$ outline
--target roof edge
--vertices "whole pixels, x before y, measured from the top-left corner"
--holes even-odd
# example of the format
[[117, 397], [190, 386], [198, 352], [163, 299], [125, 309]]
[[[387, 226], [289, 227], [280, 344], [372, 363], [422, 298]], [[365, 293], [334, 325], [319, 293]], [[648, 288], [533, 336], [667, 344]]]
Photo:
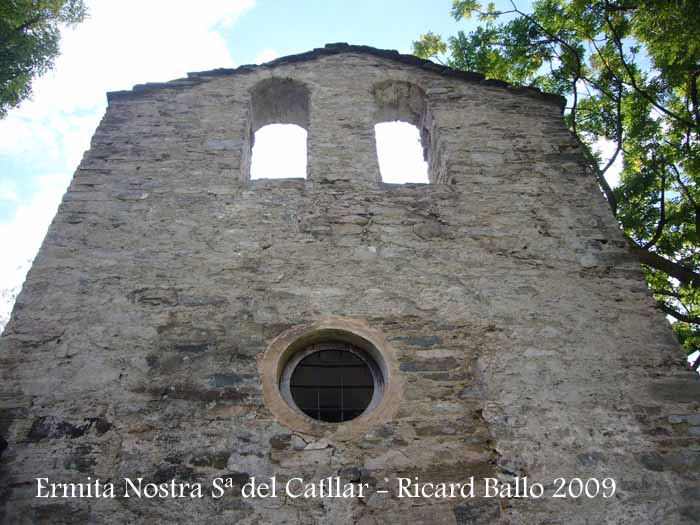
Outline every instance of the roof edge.
[[310, 61], [325, 56], [347, 53], [355, 53], [366, 54], [400, 62], [445, 76], [463, 81], [502, 88], [512, 93], [528, 96], [559, 106], [563, 113], [566, 103], [565, 97], [556, 94], [546, 93], [535, 87], [513, 85], [506, 82], [494, 79], [486, 79], [484, 75], [480, 73], [457, 70], [413, 55], [402, 54], [395, 50], [387, 50], [361, 45], [353, 45], [345, 43], [330, 43], [321, 48], [317, 48], [303, 53], [281, 57], [266, 63], [258, 65], [245, 65], [235, 68], [222, 68], [199, 72], [188, 72], [187, 77], [165, 82], [149, 83], [136, 85], [130, 90], [107, 92], [107, 101], [128, 98], [163, 89], [183, 89], [192, 87], [207, 81], [212, 78], [242, 74], [292, 63]]

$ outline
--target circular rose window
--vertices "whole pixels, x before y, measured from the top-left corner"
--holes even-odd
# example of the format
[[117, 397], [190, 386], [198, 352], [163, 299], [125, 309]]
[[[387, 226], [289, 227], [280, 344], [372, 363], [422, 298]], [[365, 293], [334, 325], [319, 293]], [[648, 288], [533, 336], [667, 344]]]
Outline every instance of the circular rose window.
[[280, 381], [280, 389], [283, 396], [287, 401], [309, 417], [323, 422], [338, 423], [353, 420], [377, 404], [381, 398], [383, 390], [383, 377], [380, 369], [371, 356], [361, 349], [343, 341], [325, 341], [310, 345], [295, 354], [286, 365]]
[[370, 327], [365, 321], [333, 317], [288, 329], [272, 342], [261, 357], [258, 364], [261, 376], [265, 404], [279, 422], [299, 431], [321, 435], [331, 434], [341, 439], [361, 434], [371, 427], [389, 421], [398, 410], [403, 382], [399, 373], [395, 352], [381, 331]]

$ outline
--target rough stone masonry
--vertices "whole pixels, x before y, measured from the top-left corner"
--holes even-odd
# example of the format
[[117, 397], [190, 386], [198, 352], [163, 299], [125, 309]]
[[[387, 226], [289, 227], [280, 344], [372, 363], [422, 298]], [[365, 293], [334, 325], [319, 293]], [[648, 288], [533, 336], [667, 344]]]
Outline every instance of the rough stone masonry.
[[[456, 71], [392, 51], [337, 44], [263, 65], [191, 74], [188, 78], [109, 94], [109, 106], [62, 202], [16, 304], [0, 345], [0, 521], [6, 523], [695, 523], [700, 511], [700, 384], [688, 370], [667, 322], [648, 294], [638, 262], [631, 255], [577, 143], [563, 122], [561, 98]], [[384, 379], [401, 390], [391, 414], [357, 423], [297, 428], [276, 416], [262, 391], [263, 355], [281, 334], [331, 318], [377, 333], [394, 353], [398, 372]], [[308, 179], [249, 180], [252, 141], [257, 128], [276, 121], [297, 124], [308, 130]], [[386, 120], [404, 120], [420, 128], [431, 184], [388, 185], [380, 181], [373, 125]], [[396, 478], [417, 478], [422, 483], [465, 482], [471, 477], [514, 484], [517, 478], [544, 485], [545, 498], [398, 497]], [[328, 477], [367, 488], [361, 498], [243, 497], [242, 487], [274, 477], [281, 485], [294, 477], [317, 484]], [[52, 483], [115, 483], [115, 497], [37, 498], [37, 477]], [[202, 484], [204, 497], [124, 497], [124, 478], [157, 484]], [[615, 496], [551, 498], [559, 479], [615, 479]], [[217, 499], [210, 494], [213, 479], [228, 478], [234, 486]]]

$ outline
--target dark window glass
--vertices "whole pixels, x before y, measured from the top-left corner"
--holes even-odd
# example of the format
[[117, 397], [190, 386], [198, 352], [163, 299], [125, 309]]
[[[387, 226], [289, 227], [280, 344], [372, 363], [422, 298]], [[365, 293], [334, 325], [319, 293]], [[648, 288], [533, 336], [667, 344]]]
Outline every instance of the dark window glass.
[[367, 363], [352, 351], [344, 350], [327, 349], [311, 353], [300, 361], [294, 369], [291, 376], [290, 389], [293, 400], [304, 413], [313, 418], [325, 422], [344, 422], [355, 418], [362, 414], [371, 402], [375, 387], [372, 373]]

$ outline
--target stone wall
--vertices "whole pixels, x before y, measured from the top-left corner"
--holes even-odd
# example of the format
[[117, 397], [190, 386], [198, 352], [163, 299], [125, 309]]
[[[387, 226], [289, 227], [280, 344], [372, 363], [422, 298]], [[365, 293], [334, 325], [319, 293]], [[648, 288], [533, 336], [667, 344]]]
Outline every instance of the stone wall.
[[[575, 140], [563, 124], [560, 99], [451, 71], [391, 52], [339, 45], [260, 66], [201, 73], [179, 81], [109, 95], [109, 107], [77, 171], [24, 285], [0, 345], [0, 434], [7, 444], [0, 460], [0, 515], [5, 523], [243, 522], [316, 523], [676, 523], [697, 520], [700, 473], [700, 386], [687, 370], [670, 328], [647, 293], [638, 262], [631, 255]], [[258, 364], [267, 346], [286, 329], [331, 317], [350, 319], [382, 334], [396, 352], [404, 392], [394, 416], [353, 437], [337, 431], [303, 433], [278, 421], [263, 400]], [[221, 498], [36, 499], [38, 476], [57, 483], [133, 479], [210, 483], [216, 477], [230, 477], [238, 486], [275, 475], [280, 480], [301, 476], [311, 481], [333, 476], [370, 485], [364, 498], [243, 498], [233, 489]], [[396, 498], [395, 477], [434, 482], [496, 477], [505, 482], [522, 475], [552, 491], [554, 478], [615, 478], [618, 489], [611, 499]], [[248, 180], [252, 136], [257, 126], [281, 119], [303, 124], [308, 129], [308, 180]], [[373, 125], [389, 117], [411, 121], [421, 129], [433, 185], [387, 185], [380, 182]], [[270, 102], [284, 85], [295, 86], [288, 102], [275, 109]]]

